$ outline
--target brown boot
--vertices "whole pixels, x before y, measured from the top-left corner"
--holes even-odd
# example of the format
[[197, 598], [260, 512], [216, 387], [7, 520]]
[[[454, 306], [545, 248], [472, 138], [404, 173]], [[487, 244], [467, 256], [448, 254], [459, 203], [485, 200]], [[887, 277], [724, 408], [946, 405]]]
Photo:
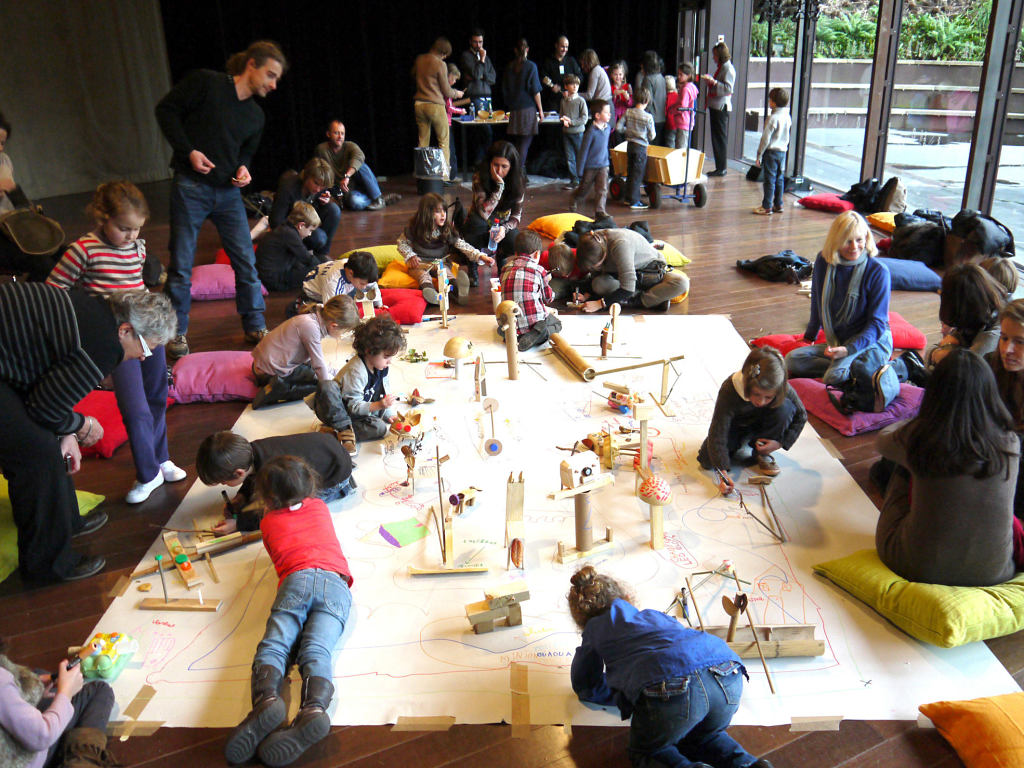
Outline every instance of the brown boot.
[[358, 451], [356, 438], [353, 429], [349, 427], [339, 430], [325, 425], [321, 425], [318, 431], [334, 436], [341, 444], [344, 449], [352, 456], [357, 455]]
[[65, 737], [63, 766], [67, 768], [94, 768], [118, 765], [106, 750], [107, 742], [107, 737], [105, 733], [95, 728], [76, 728], [69, 731]]
[[246, 762], [254, 756], [258, 745], [287, 718], [287, 708], [280, 696], [280, 690], [283, 680], [282, 676], [274, 667], [261, 666], [253, 670], [251, 681], [252, 710], [232, 732], [225, 745], [224, 752], [227, 761], [234, 764]]
[[325, 711], [333, 698], [335, 688], [329, 679], [311, 676], [303, 679], [301, 708], [292, 723], [287, 727], [273, 732], [260, 743], [258, 751], [259, 758], [264, 764], [273, 768], [289, 765], [310, 747], [325, 738], [330, 730], [330, 718]]

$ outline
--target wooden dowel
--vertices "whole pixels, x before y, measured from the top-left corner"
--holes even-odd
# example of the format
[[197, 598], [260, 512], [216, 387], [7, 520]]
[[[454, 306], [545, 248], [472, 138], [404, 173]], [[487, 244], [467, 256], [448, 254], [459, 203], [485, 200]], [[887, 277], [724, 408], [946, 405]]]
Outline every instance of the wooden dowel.
[[701, 631], [705, 630], [704, 624], [700, 613], [697, 599], [693, 591], [689, 576], [686, 576], [685, 579], [689, 596], [693, 601], [695, 611]]
[[[762, 650], [758, 634], [751, 615], [749, 601], [745, 611], [747, 615], [749, 625], [753, 635], [755, 643], [769, 686], [771, 692], [774, 696], [776, 692], [774, 688], [773, 681]], [[741, 590], [740, 581], [734, 566], [731, 572], [738, 586]]]

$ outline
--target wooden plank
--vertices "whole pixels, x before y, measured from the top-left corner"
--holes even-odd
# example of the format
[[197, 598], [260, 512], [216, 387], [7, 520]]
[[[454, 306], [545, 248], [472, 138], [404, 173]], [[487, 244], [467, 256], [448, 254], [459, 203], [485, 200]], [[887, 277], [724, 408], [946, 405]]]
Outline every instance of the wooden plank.
[[198, 599], [188, 598], [180, 598], [172, 599], [166, 602], [161, 598], [144, 598], [138, 607], [142, 610], [161, 611], [182, 611], [205, 612], [217, 612], [221, 604], [220, 599], [205, 599], [202, 604]]

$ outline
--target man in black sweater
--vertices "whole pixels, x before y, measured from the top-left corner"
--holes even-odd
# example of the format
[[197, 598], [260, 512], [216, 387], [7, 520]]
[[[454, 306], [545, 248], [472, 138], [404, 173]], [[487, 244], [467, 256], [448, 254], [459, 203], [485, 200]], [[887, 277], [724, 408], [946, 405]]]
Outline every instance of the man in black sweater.
[[188, 354], [187, 332], [191, 298], [191, 276], [198, 233], [205, 219], [213, 220], [236, 275], [236, 302], [247, 341], [255, 344], [265, 335], [264, 304], [255, 267], [255, 257], [240, 189], [252, 182], [248, 166], [259, 143], [265, 119], [262, 109], [253, 101], [252, 96], [265, 97], [276, 88], [287, 62], [275, 42], [259, 41], [228, 59], [227, 74], [206, 70], [192, 71], [156, 105], [156, 118], [173, 151], [171, 163], [174, 173], [170, 204], [171, 235], [170, 246], [171, 255], [166, 290], [177, 312], [178, 334], [167, 346], [168, 355], [178, 357]]

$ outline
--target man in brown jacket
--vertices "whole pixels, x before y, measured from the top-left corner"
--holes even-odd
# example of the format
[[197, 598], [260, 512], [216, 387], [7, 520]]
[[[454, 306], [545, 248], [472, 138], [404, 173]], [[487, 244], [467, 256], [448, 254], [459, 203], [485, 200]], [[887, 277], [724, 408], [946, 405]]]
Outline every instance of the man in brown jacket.
[[451, 88], [448, 83], [448, 75], [445, 60], [452, 52], [452, 47], [447, 38], [439, 37], [434, 42], [429, 52], [420, 55], [416, 58], [412, 74], [415, 81], [414, 111], [418, 132], [418, 147], [428, 147], [432, 128], [445, 158], [446, 166], [450, 167], [449, 136], [449, 129], [445, 107], [445, 98], [458, 99], [463, 97], [463, 91]]

